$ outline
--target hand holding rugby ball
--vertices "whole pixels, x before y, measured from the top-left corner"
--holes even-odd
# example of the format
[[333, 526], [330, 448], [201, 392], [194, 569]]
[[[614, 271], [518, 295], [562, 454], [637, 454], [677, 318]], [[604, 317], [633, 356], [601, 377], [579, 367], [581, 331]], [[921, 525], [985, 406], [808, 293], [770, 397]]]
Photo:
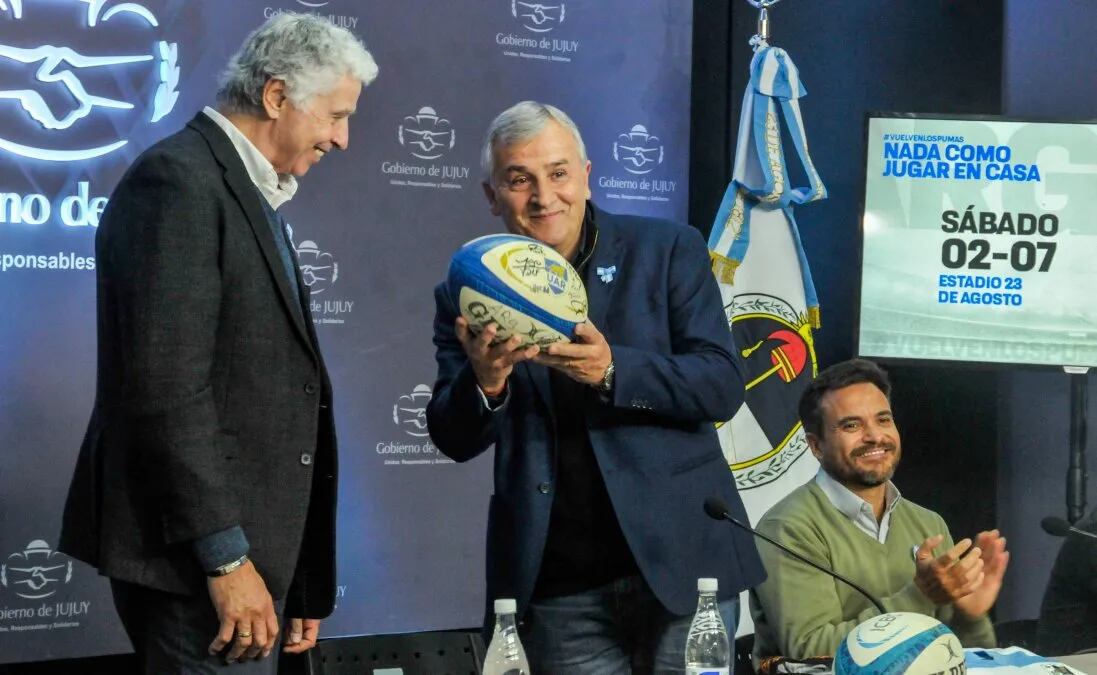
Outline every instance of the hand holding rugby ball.
[[447, 291], [472, 331], [478, 334], [490, 323], [498, 325], [494, 343], [505, 341], [515, 334], [522, 338], [521, 348], [537, 345], [544, 348], [555, 342], [571, 342], [576, 325], [586, 321], [588, 306], [585, 288], [575, 269], [554, 249], [534, 239], [510, 234], [482, 236], [463, 245], [452, 257], [447, 278]]

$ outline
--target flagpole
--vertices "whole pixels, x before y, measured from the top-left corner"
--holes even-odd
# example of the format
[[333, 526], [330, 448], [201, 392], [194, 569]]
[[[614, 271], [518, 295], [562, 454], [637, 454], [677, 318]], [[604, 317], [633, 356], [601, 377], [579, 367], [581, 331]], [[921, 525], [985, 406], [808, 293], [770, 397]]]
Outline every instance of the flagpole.
[[768, 9], [776, 4], [781, 0], [746, 0], [750, 5], [759, 10], [759, 15], [757, 25], [757, 33], [751, 38], [749, 43], [756, 51], [760, 48], [768, 45], [770, 20]]

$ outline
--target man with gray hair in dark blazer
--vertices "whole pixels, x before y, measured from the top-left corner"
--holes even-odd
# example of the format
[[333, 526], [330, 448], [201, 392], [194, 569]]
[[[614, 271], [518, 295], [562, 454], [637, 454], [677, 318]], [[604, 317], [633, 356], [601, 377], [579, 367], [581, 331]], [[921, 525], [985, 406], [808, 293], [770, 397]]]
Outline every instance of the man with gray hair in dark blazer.
[[277, 209], [295, 194], [298, 178], [333, 149], [347, 149], [349, 116], [355, 112], [361, 89], [378, 74], [373, 58], [355, 35], [315, 16], [287, 13], [273, 17], [251, 34], [227, 67], [215, 107], [199, 112], [183, 130], [151, 147], [135, 161], [114, 191], [97, 233], [98, 367], [96, 400], [66, 505], [60, 550], [97, 567], [111, 582], [116, 607], [146, 673], [277, 672], [277, 658], [267, 658], [275, 648], [283, 615], [284, 651], [301, 653], [315, 644], [320, 620], [334, 607], [337, 462], [331, 387], [313, 328], [306, 285], [299, 272], [287, 224]]

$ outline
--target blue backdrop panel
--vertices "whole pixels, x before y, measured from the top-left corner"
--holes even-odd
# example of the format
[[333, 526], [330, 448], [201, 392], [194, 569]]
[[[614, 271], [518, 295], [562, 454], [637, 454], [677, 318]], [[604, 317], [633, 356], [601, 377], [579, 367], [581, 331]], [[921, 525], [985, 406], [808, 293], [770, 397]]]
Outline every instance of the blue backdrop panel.
[[491, 454], [462, 466], [440, 457], [426, 435], [423, 413], [433, 377], [432, 288], [444, 276], [450, 255], [462, 242], [502, 227], [489, 213], [480, 187], [479, 146], [486, 125], [501, 109], [525, 97], [549, 101], [570, 112], [583, 131], [593, 168], [594, 199], [610, 210], [683, 218], [686, 212], [691, 18], [688, 3], [562, 0], [549, 7], [502, 0], [459, 3], [332, 0], [305, 4], [296, 0], [138, 0], [0, 0], [0, 382], [0, 623], [0, 661], [9, 662], [120, 652], [129, 648], [111, 608], [108, 586], [90, 568], [54, 551], [64, 493], [93, 398], [95, 369], [93, 240], [98, 212], [125, 168], [145, 147], [177, 129], [212, 99], [219, 71], [246, 34], [273, 12], [313, 11], [360, 34], [380, 64], [381, 76], [364, 94], [351, 125], [350, 149], [313, 167], [286, 211], [313, 299], [313, 312], [334, 382], [341, 458], [339, 606], [322, 631], [327, 636], [476, 626], [481, 621], [484, 525], [491, 486]]

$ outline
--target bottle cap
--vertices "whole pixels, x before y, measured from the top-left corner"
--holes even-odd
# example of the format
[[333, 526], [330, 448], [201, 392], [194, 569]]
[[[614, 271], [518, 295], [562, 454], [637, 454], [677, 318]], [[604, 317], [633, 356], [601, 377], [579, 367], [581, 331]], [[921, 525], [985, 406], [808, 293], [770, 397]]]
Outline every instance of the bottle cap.
[[698, 591], [705, 593], [715, 593], [718, 589], [718, 580], [715, 578], [699, 578], [697, 584]]
[[516, 600], [512, 598], [502, 598], [494, 600], [494, 610], [495, 614], [512, 614], [516, 612]]

